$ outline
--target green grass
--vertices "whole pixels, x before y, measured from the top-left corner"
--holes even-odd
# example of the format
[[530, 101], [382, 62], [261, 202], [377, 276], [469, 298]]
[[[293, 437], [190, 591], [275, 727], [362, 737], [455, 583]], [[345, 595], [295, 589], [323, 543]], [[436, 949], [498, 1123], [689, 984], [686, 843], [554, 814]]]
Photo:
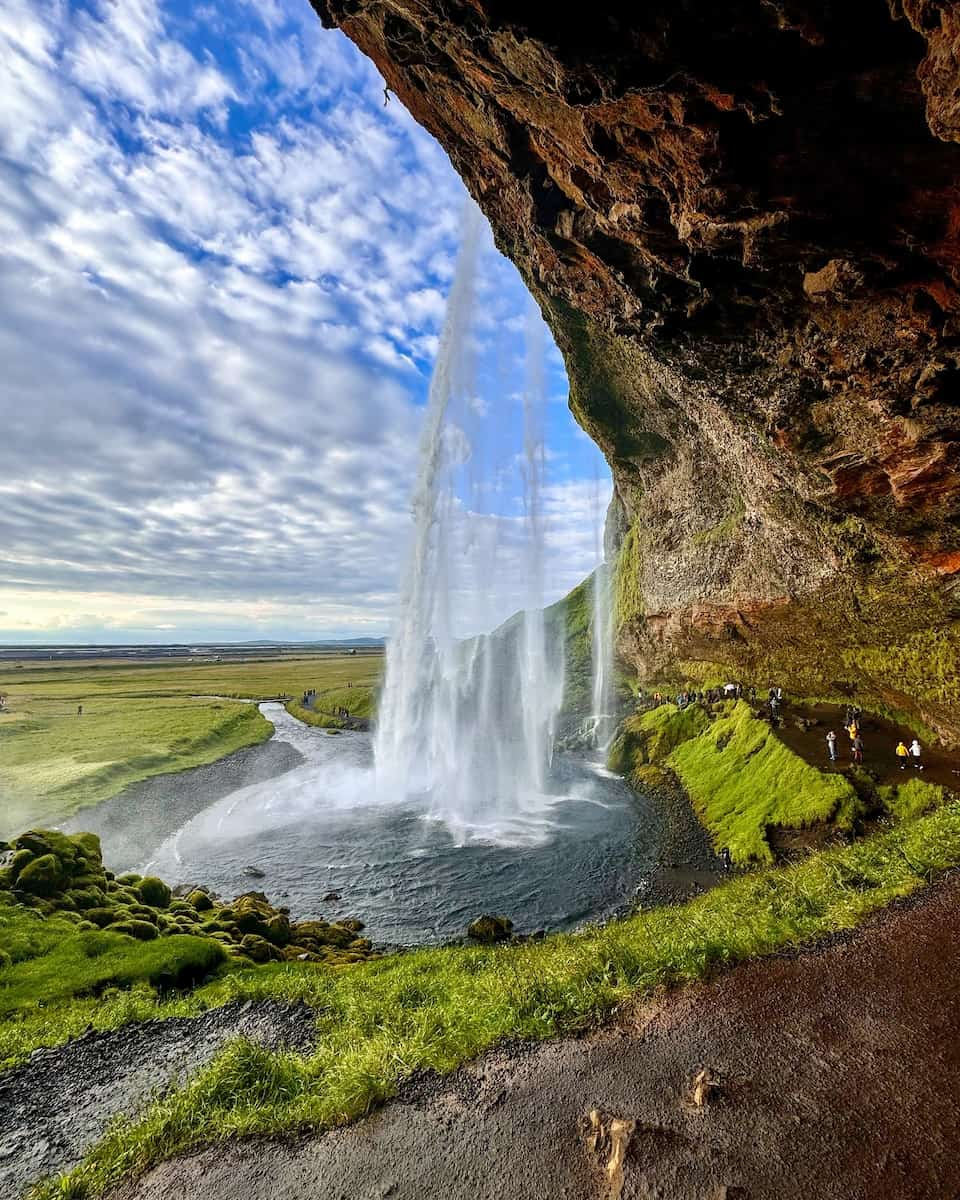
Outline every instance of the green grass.
[[667, 760], [685, 787], [698, 814], [717, 848], [728, 846], [734, 862], [772, 862], [773, 856], [766, 837], [766, 827], [803, 828], [818, 822], [833, 821], [839, 828], [849, 828], [860, 808], [856, 793], [846, 778], [817, 770], [787, 748], [766, 723], [756, 720], [745, 702], [725, 706], [725, 710], [701, 735], [678, 745]]
[[[317, 655], [304, 658], [199, 664], [191, 660], [148, 665], [124, 663], [65, 663], [34, 665], [18, 670], [6, 663], [0, 670], [0, 694], [7, 695], [9, 711], [0, 715], [0, 793], [4, 798], [0, 837], [34, 824], [52, 824], [114, 795], [136, 780], [209, 763], [244, 747], [268, 739], [273, 729], [252, 704], [233, 703], [215, 697], [268, 697], [284, 693], [299, 695], [306, 689], [356, 691], [345, 687], [348, 680], [369, 691], [382, 670], [382, 655]], [[77, 718], [77, 705], [83, 704], [84, 716]]]
[[232, 998], [275, 997], [306, 1000], [319, 1008], [318, 1039], [314, 1053], [304, 1056], [266, 1051], [237, 1041], [185, 1086], [158, 1100], [139, 1121], [120, 1121], [74, 1172], [38, 1187], [35, 1200], [65, 1196], [98, 1196], [120, 1179], [172, 1155], [234, 1135], [267, 1134], [328, 1127], [359, 1117], [388, 1097], [416, 1070], [449, 1071], [506, 1038], [537, 1039], [586, 1028], [626, 1000], [650, 994], [655, 988], [700, 979], [736, 962], [808, 942], [834, 930], [852, 927], [895, 898], [910, 894], [943, 870], [960, 863], [960, 801], [950, 801], [926, 817], [901, 824], [858, 843], [826, 851], [791, 866], [746, 874], [683, 906], [651, 910], [601, 928], [505, 948], [439, 948], [392, 956], [344, 972], [281, 966], [236, 972], [194, 993], [189, 1005], [221, 1004]]
[[0, 1021], [81, 996], [90, 996], [109, 986], [128, 988], [138, 983], [170, 987], [196, 983], [225, 961], [225, 952], [216, 942], [199, 937], [173, 936], [146, 943], [115, 932], [77, 929], [77, 922], [63, 916], [40, 917], [36, 913], [13, 904], [0, 894], [0, 952], [4, 965], [0, 966]]
[[663, 762], [679, 744], [697, 736], [710, 726], [710, 718], [700, 705], [691, 705], [681, 711], [675, 704], [663, 704], [654, 709], [628, 717], [623, 721], [611, 746], [608, 759], [609, 768], [640, 784], [643, 776], [638, 776], [637, 768], [643, 765]]
[[907, 781], [898, 785], [881, 786], [877, 790], [878, 796], [887, 812], [900, 820], [912, 820], [936, 806], [944, 803], [946, 799], [946, 791], [942, 786], [931, 784], [915, 776], [911, 776]]
[[357, 686], [352, 688], [343, 687], [330, 689], [319, 693], [313, 709], [306, 708], [297, 700], [288, 701], [285, 706], [287, 711], [297, 719], [314, 727], [339, 729], [344, 727], [345, 722], [334, 714], [339, 707], [346, 708], [352, 717], [371, 720], [375, 715], [377, 695], [375, 688], [370, 686]]

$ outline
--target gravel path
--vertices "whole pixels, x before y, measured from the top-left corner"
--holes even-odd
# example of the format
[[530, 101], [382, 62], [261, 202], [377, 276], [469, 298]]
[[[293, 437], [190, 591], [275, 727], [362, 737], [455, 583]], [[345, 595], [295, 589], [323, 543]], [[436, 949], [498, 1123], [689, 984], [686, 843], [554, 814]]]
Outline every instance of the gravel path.
[[[620, 1023], [583, 1038], [495, 1052], [442, 1081], [428, 1075], [409, 1086], [402, 1098], [358, 1125], [292, 1143], [263, 1140], [227, 1144], [162, 1166], [116, 1193], [114, 1200], [369, 1200], [652, 1200], [937, 1200], [960, 1195], [960, 881], [955, 877], [816, 950], [743, 965], [710, 984], [688, 988], [622, 1016]], [[603, 1114], [602, 1131], [616, 1133], [610, 1118], [622, 1119], [623, 1170], [600, 1171], [612, 1158], [616, 1135], [592, 1150], [585, 1135], [592, 1109]], [[723, 1082], [713, 1101], [700, 1109], [691, 1102], [692, 1079], [705, 1066]]]
[[118, 1113], [132, 1114], [142, 1109], [156, 1091], [182, 1079], [208, 1062], [228, 1039], [242, 1035], [267, 1046], [307, 1049], [313, 1044], [316, 1013], [306, 1005], [284, 1005], [273, 1002], [235, 1002], [195, 1018], [181, 1018], [130, 1025], [108, 1032], [91, 1032], [64, 1046], [36, 1051], [27, 1064], [0, 1075], [0, 1196], [14, 1198], [41, 1176], [73, 1166], [105, 1130], [111, 1118]]

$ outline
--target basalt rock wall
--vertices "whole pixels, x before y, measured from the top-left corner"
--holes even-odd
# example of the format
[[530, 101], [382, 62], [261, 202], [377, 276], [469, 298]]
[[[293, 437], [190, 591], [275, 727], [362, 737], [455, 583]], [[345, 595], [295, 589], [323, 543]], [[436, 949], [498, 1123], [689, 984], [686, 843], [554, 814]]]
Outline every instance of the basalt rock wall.
[[339, 26], [378, 66], [390, 91], [439, 139], [539, 301], [567, 361], [573, 413], [611, 461], [624, 536], [618, 579], [622, 653], [649, 679], [733, 669], [815, 694], [852, 693], [921, 718], [947, 740], [960, 741], [957, 614], [960, 568], [960, 6], [929, 0], [662, 0], [583, 7], [466, 0], [312, 0], [325, 26]]

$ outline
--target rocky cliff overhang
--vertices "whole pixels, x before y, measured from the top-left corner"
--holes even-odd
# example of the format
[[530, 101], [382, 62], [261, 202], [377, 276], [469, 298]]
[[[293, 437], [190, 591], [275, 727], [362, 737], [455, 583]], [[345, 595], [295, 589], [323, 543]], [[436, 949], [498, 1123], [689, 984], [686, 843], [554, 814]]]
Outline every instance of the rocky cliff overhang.
[[[666, 671], [678, 658], [812, 670], [810, 614], [833, 639], [872, 637], [879, 648], [952, 620], [960, 552], [960, 6], [935, 0], [663, 0], [582, 7], [461, 0], [312, 0], [325, 25], [339, 27], [377, 64], [388, 86], [444, 147], [539, 301], [567, 360], [574, 413], [611, 461], [627, 539], [623, 647], [642, 670]], [[851, 687], [867, 677], [847, 663]], [[871, 688], [894, 687], [874, 672]]]

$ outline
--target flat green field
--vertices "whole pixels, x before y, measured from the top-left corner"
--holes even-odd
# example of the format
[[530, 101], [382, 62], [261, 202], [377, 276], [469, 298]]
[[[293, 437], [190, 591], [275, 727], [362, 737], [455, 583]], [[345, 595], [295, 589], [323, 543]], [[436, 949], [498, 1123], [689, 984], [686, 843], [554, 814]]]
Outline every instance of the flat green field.
[[0, 713], [0, 837], [19, 832], [31, 824], [51, 824], [114, 795], [138, 779], [213, 762], [241, 748], [268, 739], [273, 729], [252, 704], [241, 702], [285, 695], [299, 697], [308, 688], [340, 695], [348, 683], [371, 690], [379, 679], [384, 658], [379, 654], [346, 655], [316, 654], [293, 657], [223, 661], [174, 660], [145, 664], [115, 660], [107, 662], [65, 662], [0, 666], [0, 695], [6, 696], [6, 711]]

